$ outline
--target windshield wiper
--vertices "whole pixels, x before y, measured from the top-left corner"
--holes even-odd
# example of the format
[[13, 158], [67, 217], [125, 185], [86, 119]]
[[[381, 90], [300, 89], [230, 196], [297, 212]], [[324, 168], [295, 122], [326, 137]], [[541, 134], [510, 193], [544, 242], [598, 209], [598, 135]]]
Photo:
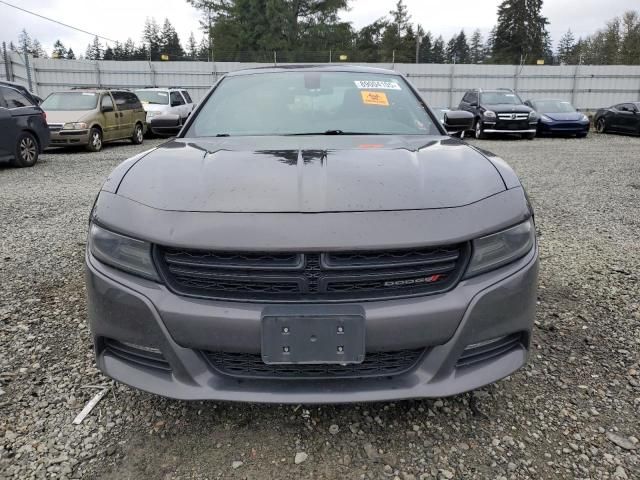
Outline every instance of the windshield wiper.
[[215, 137], [228, 137], [231, 135], [227, 133], [218, 133], [220, 134], [216, 134]]
[[330, 129], [323, 132], [309, 132], [299, 133], [285, 134], [288, 136], [303, 136], [308, 135], [306, 136], [317, 135], [383, 135], [380, 133], [368, 132], [346, 131], [338, 129]]

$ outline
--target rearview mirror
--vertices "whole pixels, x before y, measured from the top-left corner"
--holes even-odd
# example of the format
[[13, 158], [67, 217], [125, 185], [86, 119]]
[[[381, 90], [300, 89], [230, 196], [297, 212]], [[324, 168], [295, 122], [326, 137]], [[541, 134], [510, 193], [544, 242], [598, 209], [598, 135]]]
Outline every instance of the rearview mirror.
[[179, 115], [169, 114], [153, 117], [150, 121], [151, 132], [160, 136], [174, 136], [178, 134], [182, 128], [182, 122]]
[[463, 111], [450, 111], [445, 113], [444, 118], [444, 126], [448, 134], [452, 135], [455, 134], [461, 134], [468, 130], [473, 130], [474, 116], [471, 112]]

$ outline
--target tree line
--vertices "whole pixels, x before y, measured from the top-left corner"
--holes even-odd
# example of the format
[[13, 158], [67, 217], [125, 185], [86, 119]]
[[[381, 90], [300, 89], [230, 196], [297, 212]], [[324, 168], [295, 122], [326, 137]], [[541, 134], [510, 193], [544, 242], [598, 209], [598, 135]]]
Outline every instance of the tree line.
[[[607, 22], [604, 28], [584, 38], [576, 38], [570, 30], [562, 36], [555, 51], [547, 28], [549, 21], [542, 14], [543, 0], [504, 0], [498, 7], [496, 25], [485, 38], [479, 29], [469, 34], [463, 30], [448, 39], [424, 29], [422, 25], [412, 23], [410, 13], [402, 0], [398, 0], [389, 14], [357, 30], [350, 23], [342, 21], [339, 15], [349, 7], [349, 0], [185, 0], [201, 12], [200, 26], [205, 36], [198, 42], [192, 32], [184, 44], [168, 18], [161, 26], [152, 18], [145, 21], [139, 44], [131, 40], [104, 45], [97, 36], [80, 57], [93, 60], [163, 60], [273, 61], [284, 62], [322, 62], [343, 60], [361, 62], [496, 64], [534, 64], [541, 60], [548, 64], [640, 64], [640, 12], [630, 11]], [[23, 30], [17, 44], [35, 57], [48, 56], [40, 43]], [[73, 50], [57, 40], [50, 56], [56, 58], [77, 58]], [[10, 48], [17, 49], [12, 42]]]

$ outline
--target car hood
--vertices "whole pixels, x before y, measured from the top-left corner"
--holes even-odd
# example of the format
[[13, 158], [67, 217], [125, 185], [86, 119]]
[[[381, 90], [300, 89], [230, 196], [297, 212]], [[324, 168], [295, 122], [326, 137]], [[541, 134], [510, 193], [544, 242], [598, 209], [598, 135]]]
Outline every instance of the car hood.
[[534, 110], [525, 105], [496, 104], [484, 104], [482, 105], [485, 109], [493, 111], [497, 113], [528, 113]]
[[52, 124], [59, 123], [78, 122], [83, 120], [87, 117], [94, 113], [91, 111], [53, 111], [45, 110], [47, 121], [47, 123]]
[[563, 113], [542, 113], [546, 116], [555, 121], [577, 121], [582, 119], [583, 114], [576, 112], [567, 112]]
[[148, 112], [151, 111], [155, 112], [159, 111], [161, 112], [168, 111], [170, 107], [169, 106], [168, 104], [154, 104], [142, 102], [143, 109]]
[[300, 212], [304, 213], [434, 209], [467, 205], [505, 190], [505, 183], [495, 167], [486, 157], [459, 140], [439, 136], [338, 136], [282, 137], [231, 137], [215, 139], [176, 139], [154, 150], [133, 164], [120, 183], [116, 194], [156, 209], [199, 212]]

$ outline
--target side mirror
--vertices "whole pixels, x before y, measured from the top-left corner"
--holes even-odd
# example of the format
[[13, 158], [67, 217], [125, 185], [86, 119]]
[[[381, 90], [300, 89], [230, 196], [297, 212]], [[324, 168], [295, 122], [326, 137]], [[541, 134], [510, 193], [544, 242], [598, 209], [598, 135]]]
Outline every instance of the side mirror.
[[462, 135], [466, 131], [474, 129], [473, 128], [475, 116], [470, 112], [464, 111], [450, 111], [445, 113], [444, 118], [444, 128], [446, 129], [447, 133], [451, 135], [458, 134]]
[[170, 106], [173, 107], [179, 106], [181, 104], [177, 101], [172, 101]]
[[159, 136], [174, 136], [178, 134], [182, 128], [182, 123], [179, 115], [168, 114], [154, 117], [150, 120], [151, 132]]
[[103, 105], [101, 108], [101, 112], [105, 113], [114, 111], [114, 109], [113, 105]]

